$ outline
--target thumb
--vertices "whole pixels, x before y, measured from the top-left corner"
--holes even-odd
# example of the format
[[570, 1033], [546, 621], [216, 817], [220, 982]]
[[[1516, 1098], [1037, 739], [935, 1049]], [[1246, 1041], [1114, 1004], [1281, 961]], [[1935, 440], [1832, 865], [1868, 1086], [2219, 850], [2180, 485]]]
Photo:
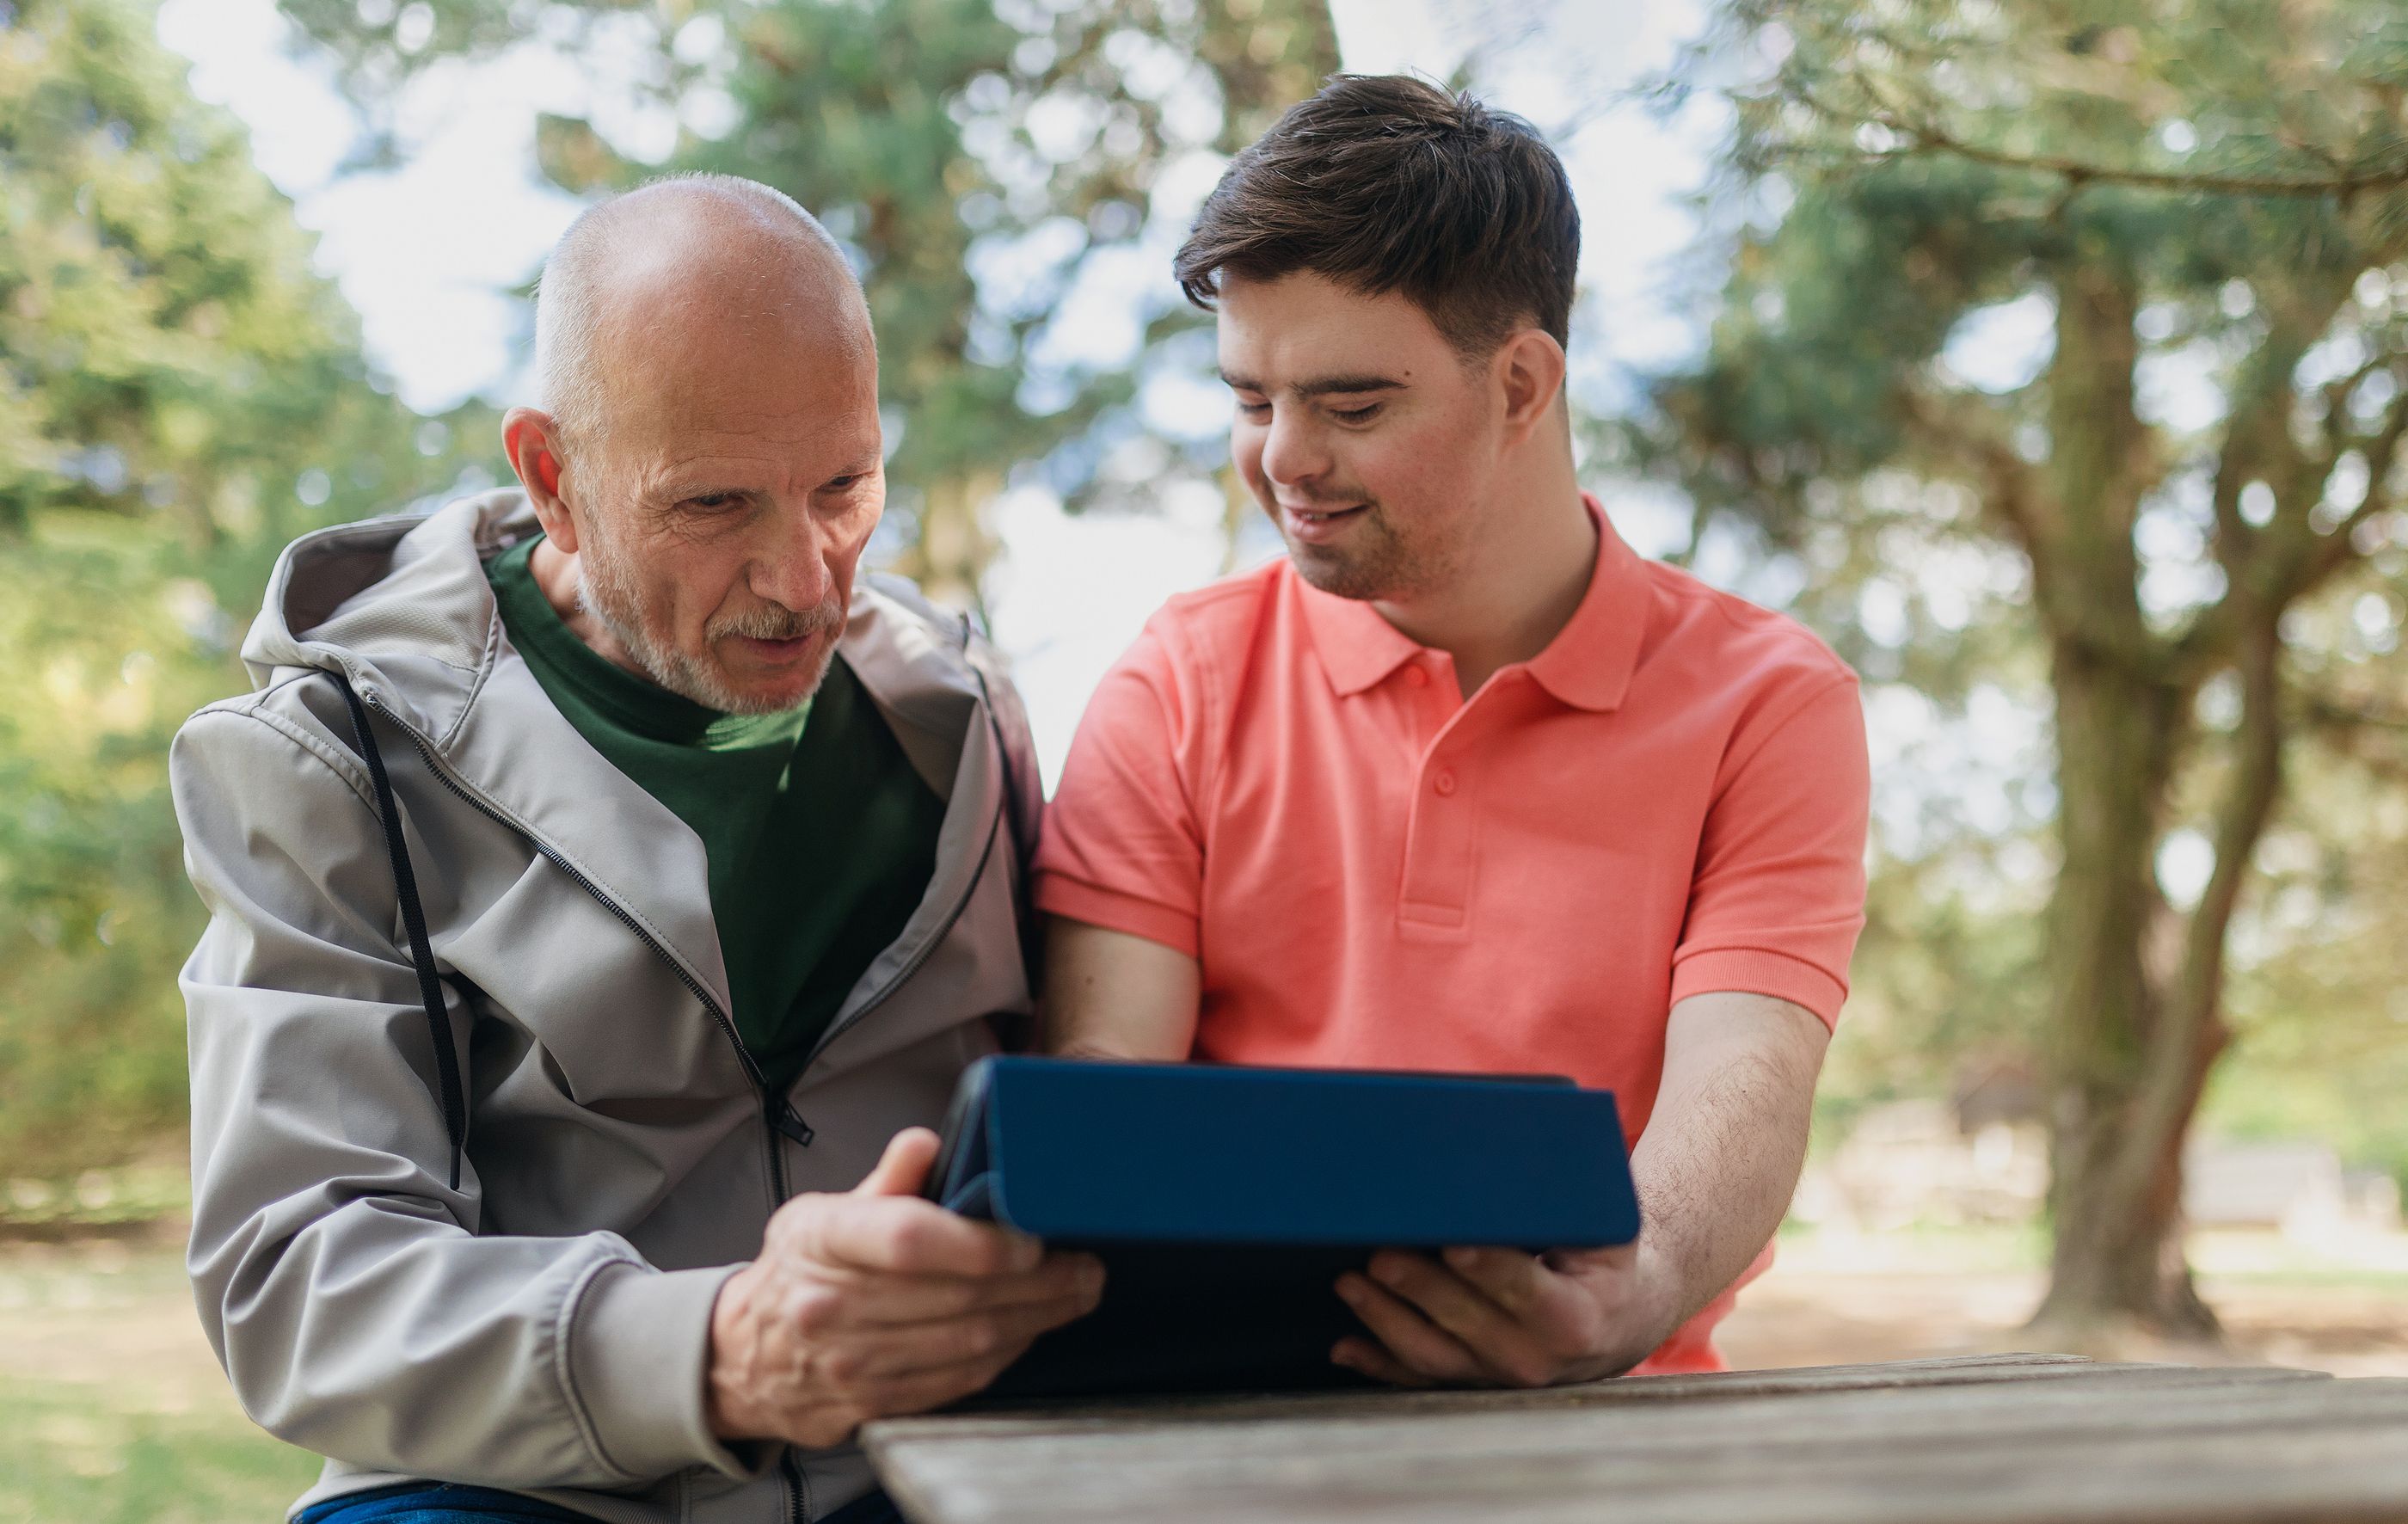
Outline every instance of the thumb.
[[919, 1195], [940, 1145], [939, 1136], [928, 1129], [916, 1127], [898, 1131], [890, 1141], [877, 1165], [851, 1193], [856, 1196], [912, 1197]]

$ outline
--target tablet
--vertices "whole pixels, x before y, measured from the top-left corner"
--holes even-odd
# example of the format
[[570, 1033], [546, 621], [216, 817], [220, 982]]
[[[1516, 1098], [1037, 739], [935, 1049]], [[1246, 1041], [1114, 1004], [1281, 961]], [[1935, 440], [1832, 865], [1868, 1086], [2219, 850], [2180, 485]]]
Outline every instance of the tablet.
[[1012, 1056], [982, 1059], [962, 1076], [925, 1193], [954, 1211], [1101, 1257], [1107, 1267], [1106, 1295], [1095, 1315], [1045, 1336], [989, 1390], [989, 1397], [1306, 1387], [1354, 1384], [1359, 1378], [1328, 1361], [1329, 1346], [1358, 1326], [1332, 1287], [1380, 1246], [1512, 1245], [1533, 1250], [1626, 1244], [1636, 1238], [1641, 1222], [1614, 1097], [1559, 1079], [1118, 1062]]

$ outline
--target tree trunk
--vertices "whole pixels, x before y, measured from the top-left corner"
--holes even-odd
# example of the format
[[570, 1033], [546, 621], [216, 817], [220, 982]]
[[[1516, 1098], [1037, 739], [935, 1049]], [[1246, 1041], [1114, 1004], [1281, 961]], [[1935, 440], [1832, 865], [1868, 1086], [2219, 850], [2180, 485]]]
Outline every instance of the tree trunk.
[[2149, 630], [2140, 607], [2133, 526], [2153, 474], [2146, 431], [2134, 408], [2136, 281], [2130, 270], [2078, 259], [2057, 273], [2057, 346], [2049, 375], [2049, 510], [2029, 525], [2036, 600], [2052, 643], [2061, 860], [2047, 920], [2053, 1249], [2051, 1287], [2037, 1320], [2072, 1344], [2095, 1344], [2126, 1329], [2180, 1337], [2213, 1336], [2216, 1322], [2193, 1287], [2183, 1255], [2181, 1148], [2198, 1086], [2167, 1088], [2162, 1066], [2191, 1062], [2190, 1044], [2172, 1040], [2200, 1008], [2184, 999], [2182, 933], [2155, 880], [2155, 858], [2189, 722], [2190, 688], [2173, 677], [2163, 642]]
[[977, 471], [962, 476], [950, 476], [929, 483], [921, 505], [916, 542], [899, 560], [896, 569], [917, 582], [928, 598], [951, 608], [983, 614], [982, 582], [996, 546], [982, 517], [984, 505], [1001, 487], [993, 472]]
[[2142, 1102], [2163, 1045], [2156, 1039], [2171, 1014], [2167, 958], [2151, 958], [2172, 918], [2154, 880], [2154, 853], [2173, 763], [2174, 695], [2062, 648], [2056, 667], [2061, 866], [2051, 906], [2047, 945], [2052, 1013], [2051, 1213], [2054, 1235], [2050, 1291], [2034, 1322], [2078, 1344], [2124, 1328], [2173, 1337], [2213, 1337], [2216, 1319], [2197, 1294], [2183, 1254], [2181, 1148], [2197, 1085], [2172, 1128]]

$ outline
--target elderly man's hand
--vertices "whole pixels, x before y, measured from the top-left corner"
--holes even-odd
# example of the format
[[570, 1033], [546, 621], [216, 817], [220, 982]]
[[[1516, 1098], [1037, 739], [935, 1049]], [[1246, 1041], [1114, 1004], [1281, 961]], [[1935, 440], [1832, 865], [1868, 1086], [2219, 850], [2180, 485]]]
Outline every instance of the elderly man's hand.
[[1616, 1374], [1641, 1361], [1676, 1326], [1679, 1279], [1642, 1243], [1635, 1246], [1533, 1255], [1502, 1248], [1451, 1248], [1436, 1258], [1402, 1250], [1383, 1250], [1371, 1258], [1368, 1275], [1350, 1272], [1339, 1279], [1338, 1291], [1372, 1334], [1341, 1339], [1331, 1352], [1334, 1362], [1384, 1382], [1403, 1386], [1454, 1385], [1537, 1387]]
[[713, 1308], [709, 1387], [711, 1427], [723, 1439], [778, 1439], [812, 1448], [843, 1442], [866, 1420], [934, 1408], [985, 1387], [1040, 1334], [1093, 1310], [1102, 1292], [1102, 1267], [1090, 1256], [1047, 1253], [1039, 1243], [953, 1214], [916, 1196], [938, 1148], [937, 1136], [923, 1128], [897, 1133], [873, 1172], [850, 1194], [803, 1194], [785, 1204], [770, 1220], [760, 1258], [727, 1281]]

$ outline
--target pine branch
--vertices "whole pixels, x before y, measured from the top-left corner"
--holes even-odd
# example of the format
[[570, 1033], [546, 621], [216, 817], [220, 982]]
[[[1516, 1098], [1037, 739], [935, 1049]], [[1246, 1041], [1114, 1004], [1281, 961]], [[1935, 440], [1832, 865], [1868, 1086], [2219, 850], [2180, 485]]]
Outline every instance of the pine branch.
[[[1868, 153], [1862, 162], [1889, 164], [1931, 151], [1998, 168], [2057, 176], [2076, 187], [2092, 182], [2186, 193], [2243, 196], [2318, 198], [2332, 195], [2345, 202], [2365, 192], [2408, 187], [2408, 160], [2381, 169], [2340, 172], [2329, 177], [2253, 176], [2150, 169], [2097, 163], [2057, 155], [2020, 154], [1971, 143], [1928, 122], [1913, 120], [1882, 100], [1866, 81], [1858, 83], [1876, 98], [1876, 109], [1869, 115], [1841, 110], [1802, 87], [1793, 88], [1793, 98], [1838, 124], [1874, 125], [1911, 140], [1909, 148]], [[2313, 155], [2333, 163], [2331, 155], [2319, 151]]]

